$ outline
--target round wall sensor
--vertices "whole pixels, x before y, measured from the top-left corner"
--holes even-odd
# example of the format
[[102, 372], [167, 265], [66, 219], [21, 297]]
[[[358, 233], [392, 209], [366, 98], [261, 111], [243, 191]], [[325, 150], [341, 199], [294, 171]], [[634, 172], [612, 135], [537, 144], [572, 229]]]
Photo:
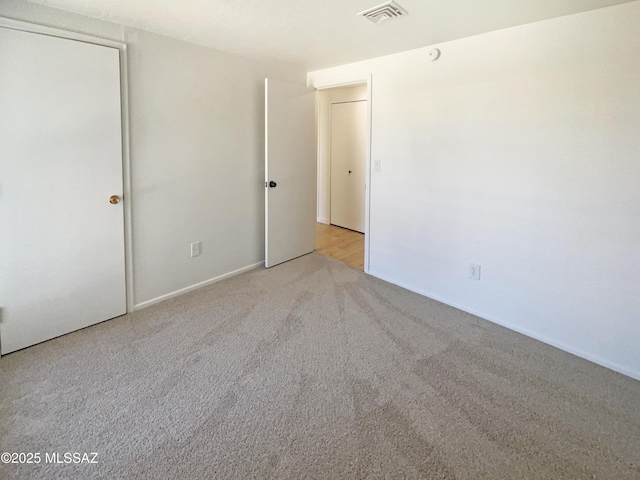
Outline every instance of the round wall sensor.
[[431, 61], [434, 61], [439, 58], [440, 54], [441, 53], [439, 49], [435, 48], [432, 48], [434, 49], [429, 50], [428, 54]]

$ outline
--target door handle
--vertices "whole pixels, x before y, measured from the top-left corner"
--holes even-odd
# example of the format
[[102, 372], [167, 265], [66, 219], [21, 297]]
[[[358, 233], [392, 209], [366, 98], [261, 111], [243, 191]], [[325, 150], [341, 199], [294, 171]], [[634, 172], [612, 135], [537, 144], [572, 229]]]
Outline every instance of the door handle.
[[269, 183], [269, 187], [271, 188], [275, 188], [277, 185], [278, 184], [274, 181], [270, 181]]
[[120, 197], [116, 195], [112, 195], [109, 199], [109, 202], [112, 204], [118, 204], [120, 201]]

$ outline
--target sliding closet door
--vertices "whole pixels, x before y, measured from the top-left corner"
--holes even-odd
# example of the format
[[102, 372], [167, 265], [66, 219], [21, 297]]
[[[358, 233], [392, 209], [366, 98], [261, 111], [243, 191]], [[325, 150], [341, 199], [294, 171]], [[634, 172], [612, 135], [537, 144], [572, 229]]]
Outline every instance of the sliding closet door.
[[119, 50], [93, 44], [4, 28], [0, 28], [0, 232], [0, 346], [2, 355], [122, 314], [126, 311], [123, 212], [123, 200]]

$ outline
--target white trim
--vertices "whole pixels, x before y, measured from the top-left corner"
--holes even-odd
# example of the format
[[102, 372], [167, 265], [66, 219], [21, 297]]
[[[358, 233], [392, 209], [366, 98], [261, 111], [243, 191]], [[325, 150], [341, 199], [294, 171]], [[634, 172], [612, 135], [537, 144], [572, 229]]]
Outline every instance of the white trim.
[[370, 74], [367, 79], [367, 95], [368, 99], [367, 108], [368, 121], [367, 130], [366, 173], [365, 196], [365, 235], [364, 258], [364, 272], [368, 274], [370, 271], [370, 220], [371, 210], [370, 206], [371, 192], [371, 179], [372, 165], [371, 160], [372, 148], [372, 128], [373, 124], [372, 115], [372, 106], [373, 102], [372, 91], [372, 75]]
[[541, 342], [596, 364], [634, 379], [640, 380], [640, 371], [634, 371], [580, 349], [573, 348], [561, 342], [551, 340], [544, 336], [504, 321], [489, 317], [473, 310], [445, 300], [428, 292], [417, 289], [379, 274], [370, 272], [369, 274], [384, 281], [398, 286], [415, 293], [426, 297], [493, 323]]
[[260, 262], [253, 264], [201, 282], [152, 299], [135, 305], [134, 310], [139, 310], [145, 308], [163, 301], [183, 294], [218, 282], [256, 268], [262, 266], [265, 262]]
[[21, 31], [74, 40], [118, 49], [122, 50], [126, 44], [121, 42], [99, 37], [84, 34], [43, 25], [16, 20], [5, 17], [0, 17], [0, 27]]
[[362, 84], [367, 84], [367, 127], [366, 168], [365, 176], [366, 180], [365, 187], [365, 224], [364, 263], [363, 272], [369, 274], [370, 270], [370, 226], [371, 170], [372, 117], [372, 105], [373, 101], [372, 94], [372, 83], [373, 75], [370, 73], [362, 74], [329, 81], [316, 83], [310, 82], [310, 86], [319, 90]]
[[38, 24], [20, 21], [0, 16], [0, 27], [20, 31], [73, 40], [111, 48], [119, 50], [120, 78], [121, 110], [122, 165], [123, 183], [123, 197], [125, 267], [126, 309], [128, 313], [134, 311], [133, 253], [132, 230], [131, 172], [130, 149], [128, 81], [128, 60], [126, 43], [79, 33]]
[[319, 90], [349, 86], [367, 83], [370, 83], [372, 75], [369, 73], [362, 73], [362, 74], [345, 77], [335, 80], [328, 80], [324, 82], [320, 81], [316, 83], [311, 82], [309, 86]]
[[329, 219], [321, 217], [317, 217], [317, 222], [320, 223], [326, 224], [330, 224], [330, 223]]
[[122, 123], [122, 143], [123, 177], [124, 215], [125, 249], [125, 267], [127, 312], [131, 312], [134, 310], [135, 298], [134, 288], [133, 247], [132, 201], [131, 174], [130, 141], [129, 106], [128, 83], [128, 53], [126, 44], [123, 44], [120, 51], [121, 101]]
[[320, 215], [319, 217], [321, 203], [320, 200], [320, 193], [318, 186], [320, 175], [320, 157], [321, 145], [319, 133], [321, 126], [321, 113], [322, 103], [317, 90], [315, 91], [315, 119], [316, 141], [316, 221], [322, 223], [326, 223], [322, 221]]

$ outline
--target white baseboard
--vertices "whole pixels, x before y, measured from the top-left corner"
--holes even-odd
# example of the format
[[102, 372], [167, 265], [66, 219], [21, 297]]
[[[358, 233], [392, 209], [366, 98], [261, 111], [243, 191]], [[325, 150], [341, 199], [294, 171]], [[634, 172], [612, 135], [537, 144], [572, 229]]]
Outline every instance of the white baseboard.
[[376, 273], [369, 272], [370, 275], [436, 301], [473, 315], [511, 330], [584, 359], [634, 379], [640, 380], [640, 372], [636, 371], [630, 370], [615, 363], [591, 354], [580, 349], [576, 349], [561, 342], [549, 339], [546, 337], [522, 328], [507, 322], [488, 317], [483, 314], [440, 298], [427, 292], [416, 289], [380, 275]]
[[329, 224], [330, 222], [329, 220], [325, 218], [317, 217], [317, 221], [318, 223]]
[[195, 290], [218, 282], [231, 277], [253, 269], [263, 265], [265, 262], [259, 262], [227, 273], [190, 286], [152, 299], [135, 305], [133, 310], [140, 310], [163, 301], [183, 294]]

